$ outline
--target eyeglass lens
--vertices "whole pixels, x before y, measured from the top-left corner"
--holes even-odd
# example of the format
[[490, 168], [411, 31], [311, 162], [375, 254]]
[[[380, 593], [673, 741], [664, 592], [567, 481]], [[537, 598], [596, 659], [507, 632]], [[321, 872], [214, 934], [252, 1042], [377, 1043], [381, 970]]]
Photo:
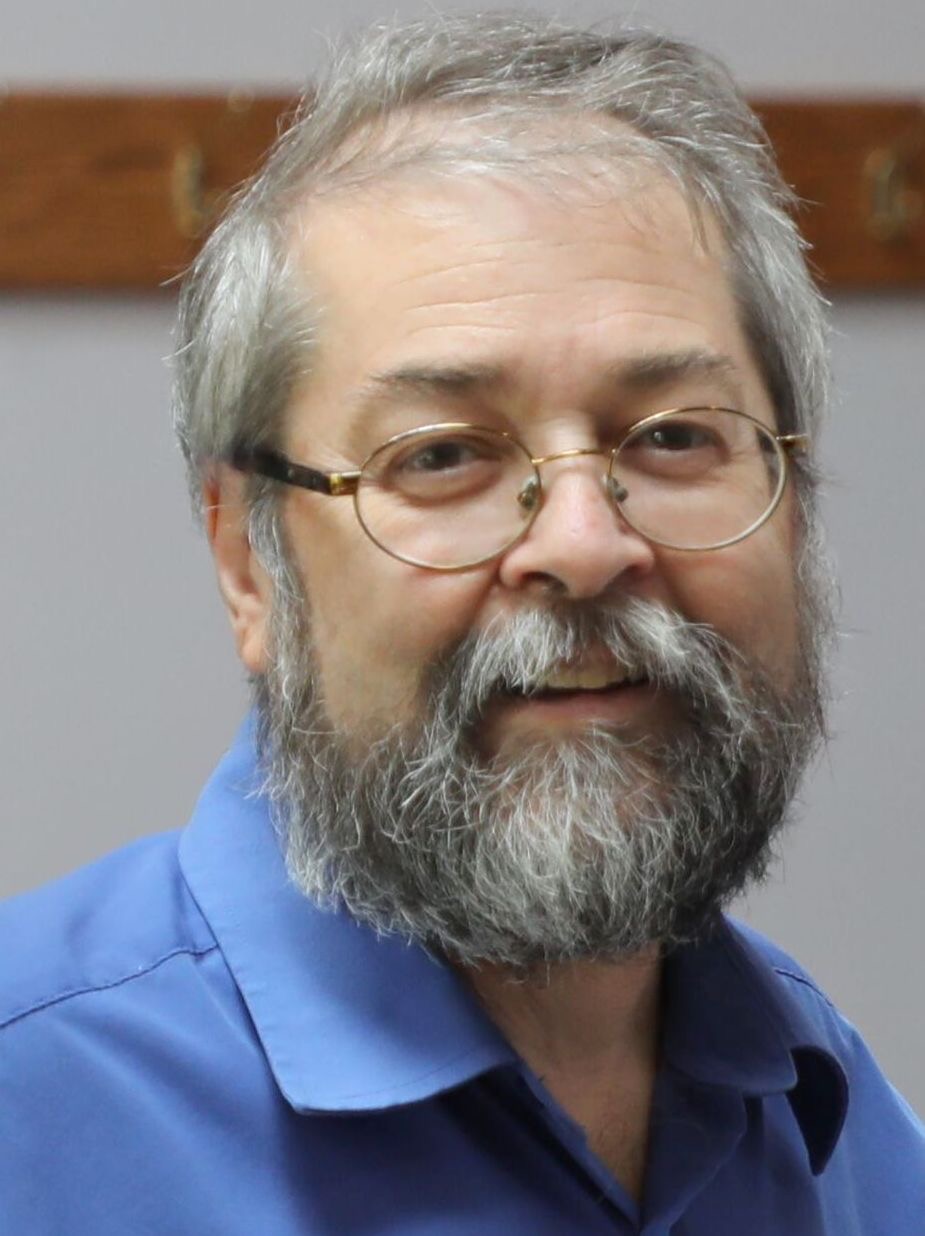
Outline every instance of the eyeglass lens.
[[633, 528], [656, 542], [681, 549], [709, 549], [734, 541], [761, 523], [779, 499], [785, 477], [783, 453], [772, 434], [746, 416], [730, 411], [706, 409], [675, 413], [643, 423], [627, 436], [612, 462], [611, 472], [625, 491], [620, 511]]
[[[438, 426], [401, 435], [378, 450], [366, 464], [356, 495], [357, 514], [372, 539], [391, 554], [420, 565], [449, 568], [474, 564], [497, 555], [520, 537], [538, 510], [537, 472], [525, 447], [502, 433], [474, 426]], [[610, 493], [618, 498], [621, 516], [640, 533], [659, 543], [681, 549], [713, 548], [741, 537], [764, 519], [779, 499], [785, 477], [782, 452], [773, 435], [746, 416], [730, 411], [706, 409], [669, 413], [647, 419], [630, 432], [610, 461]]]

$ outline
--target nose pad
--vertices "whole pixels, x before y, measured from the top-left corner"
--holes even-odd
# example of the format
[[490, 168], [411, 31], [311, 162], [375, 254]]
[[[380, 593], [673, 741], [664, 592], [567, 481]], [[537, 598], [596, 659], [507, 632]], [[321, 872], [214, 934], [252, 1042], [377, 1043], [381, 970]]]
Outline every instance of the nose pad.
[[[534, 510], [539, 501], [540, 487], [537, 477], [532, 476], [517, 495], [517, 501], [524, 510]], [[603, 487], [611, 502], [625, 502], [629, 495], [628, 489], [614, 476], [606, 476], [603, 480]]]
[[605, 480], [605, 488], [608, 495], [614, 502], [619, 503], [625, 501], [628, 496], [628, 491], [616, 477], [608, 475]]
[[540, 495], [540, 485], [537, 477], [532, 477], [525, 484], [517, 495], [517, 500], [520, 506], [526, 511], [531, 511], [535, 509], [538, 503]]
[[[540, 499], [541, 487], [538, 479], [534, 477], [527, 481], [517, 495], [518, 504], [526, 511], [531, 511], [535, 509]], [[616, 503], [621, 503], [629, 496], [628, 491], [616, 477], [609, 475], [604, 478], [604, 488], [609, 498]]]

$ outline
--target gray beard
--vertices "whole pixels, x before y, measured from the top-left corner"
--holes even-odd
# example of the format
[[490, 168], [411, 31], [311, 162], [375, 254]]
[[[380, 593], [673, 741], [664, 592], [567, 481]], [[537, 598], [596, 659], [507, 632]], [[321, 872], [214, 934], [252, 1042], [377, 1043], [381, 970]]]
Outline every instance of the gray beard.
[[[765, 875], [798, 782], [823, 733], [819, 662], [804, 649], [787, 694], [718, 635], [658, 606], [631, 598], [620, 605], [574, 604], [531, 610], [466, 639], [427, 673], [421, 720], [414, 729], [395, 727], [356, 753], [357, 737], [340, 733], [330, 723], [321, 697], [304, 603], [294, 595], [278, 597], [272, 629], [273, 667], [255, 683], [260, 758], [292, 879], [317, 904], [338, 905], [379, 932], [401, 934], [461, 964], [496, 963], [517, 972], [569, 960], [622, 960], [657, 942], [669, 948], [707, 935], [727, 902]], [[601, 646], [677, 702], [678, 720], [667, 737], [630, 739], [620, 728], [598, 724], [581, 733], [522, 743], [516, 750], [485, 758], [473, 742], [480, 716], [499, 693], [523, 691], [588, 646]]]

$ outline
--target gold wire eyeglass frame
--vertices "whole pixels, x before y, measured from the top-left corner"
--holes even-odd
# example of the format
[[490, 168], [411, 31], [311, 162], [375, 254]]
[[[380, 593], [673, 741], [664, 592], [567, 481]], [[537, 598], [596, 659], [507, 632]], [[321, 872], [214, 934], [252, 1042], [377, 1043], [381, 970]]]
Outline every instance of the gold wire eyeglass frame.
[[[599, 455], [609, 460], [604, 480], [606, 490], [628, 527], [650, 543], [679, 552], [707, 552], [737, 544], [754, 533], [772, 517], [782, 498], [792, 457], [808, 452], [810, 437], [803, 433], [777, 434], [756, 418], [737, 409], [715, 406], [671, 408], [649, 415], [626, 427], [612, 448], [573, 448], [543, 456], [532, 456], [522, 442], [505, 431], [467, 422], [436, 422], [399, 433], [378, 446], [355, 471], [325, 471], [294, 462], [280, 452], [267, 447], [239, 445], [232, 450], [227, 460], [239, 471], [332, 497], [353, 496], [356, 517], [365, 534], [385, 553], [398, 560], [420, 568], [447, 573], [466, 571], [500, 557], [525, 537], [542, 506], [543, 482], [538, 468], [552, 461]], [[365, 523], [358, 501], [361, 480], [375, 459], [384, 451], [436, 432], [459, 432], [473, 429], [505, 440], [520, 451], [534, 471], [517, 497], [528, 518], [517, 534], [499, 548], [476, 559], [453, 565], [436, 565], [401, 554], [380, 541]], [[626, 493], [613, 473], [620, 451], [629, 439], [671, 417], [701, 411], [731, 414], [753, 424], [774, 447], [780, 466], [779, 479], [773, 496], [765, 512], [741, 533], [717, 543], [704, 546], [681, 546], [654, 537], [635, 526], [620, 505]]]

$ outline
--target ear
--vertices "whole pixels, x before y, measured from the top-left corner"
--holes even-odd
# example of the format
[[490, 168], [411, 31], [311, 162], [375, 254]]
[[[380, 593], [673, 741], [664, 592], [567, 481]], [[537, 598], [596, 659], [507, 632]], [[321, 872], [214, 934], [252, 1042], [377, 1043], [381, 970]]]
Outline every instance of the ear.
[[264, 673], [267, 661], [267, 636], [272, 603], [272, 584], [251, 546], [248, 534], [248, 512], [244, 497], [245, 480], [242, 476], [226, 465], [218, 465], [203, 487], [206, 532], [214, 558], [219, 588], [228, 611], [239, 657], [251, 675]]

